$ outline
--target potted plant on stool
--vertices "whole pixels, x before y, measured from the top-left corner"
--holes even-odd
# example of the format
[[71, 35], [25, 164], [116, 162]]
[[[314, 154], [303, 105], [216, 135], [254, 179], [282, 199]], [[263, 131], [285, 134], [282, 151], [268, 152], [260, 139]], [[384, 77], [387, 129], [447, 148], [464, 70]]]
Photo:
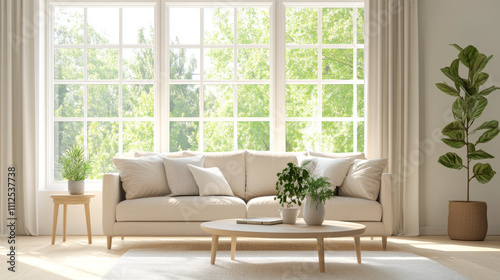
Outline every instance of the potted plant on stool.
[[66, 150], [64, 154], [60, 157], [59, 161], [58, 168], [64, 178], [68, 180], [68, 192], [72, 195], [80, 195], [84, 194], [84, 181], [88, 176], [91, 172], [92, 166], [91, 160], [85, 158], [85, 153], [84, 148], [79, 145], [76, 142], [72, 147]]
[[316, 177], [312, 176], [309, 181], [305, 190], [306, 198], [305, 203], [303, 210], [303, 218], [307, 225], [314, 226], [318, 226], [323, 224], [325, 213], [325, 203], [327, 199], [334, 197], [334, 192], [331, 187], [331, 185], [327, 177]]
[[[474, 123], [482, 114], [488, 102], [486, 97], [492, 92], [500, 88], [493, 86], [480, 90], [481, 86], [487, 81], [489, 75], [482, 71], [492, 57], [481, 53], [473, 46], [468, 46], [463, 49], [457, 45], [452, 45], [459, 50], [458, 58], [453, 61], [449, 67], [442, 68], [441, 71], [453, 82], [454, 87], [442, 82], [435, 85], [442, 91], [455, 98], [452, 109], [455, 120], [447, 125], [441, 132], [448, 138], [441, 139], [444, 143], [453, 148], [460, 149], [465, 149], [465, 163], [458, 154], [451, 152], [447, 153], [439, 158], [438, 162], [446, 167], [459, 170], [466, 168], [466, 177], [467, 201], [449, 201], [448, 234], [451, 239], [462, 240], [483, 240], [486, 236], [488, 227], [487, 216], [487, 204], [482, 201], [470, 201], [469, 196], [470, 182], [474, 179], [483, 184], [489, 182], [496, 173], [488, 163], [476, 163], [473, 167], [470, 161], [495, 158], [494, 156], [480, 149], [479, 145], [490, 141], [499, 134], [499, 123], [495, 120], [487, 121], [478, 126], [473, 127]], [[459, 66], [460, 62], [468, 69], [468, 75], [463, 78], [459, 75]], [[478, 131], [483, 131], [481, 135], [474, 141], [472, 136]]]
[[278, 178], [276, 185], [277, 194], [275, 200], [279, 199], [280, 204], [283, 208], [279, 210], [284, 224], [295, 224], [300, 210], [298, 207], [293, 207], [296, 205], [301, 206], [304, 198], [304, 191], [310, 177], [310, 173], [305, 167], [298, 166], [291, 162], [287, 166], [282, 172], [277, 174]]

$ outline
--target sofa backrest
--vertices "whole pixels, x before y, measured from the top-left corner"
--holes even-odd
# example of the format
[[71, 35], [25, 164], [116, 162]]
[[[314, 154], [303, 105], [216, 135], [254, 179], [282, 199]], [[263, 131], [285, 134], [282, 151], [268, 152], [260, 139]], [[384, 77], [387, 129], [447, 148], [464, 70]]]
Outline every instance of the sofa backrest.
[[276, 192], [277, 173], [281, 172], [287, 165], [290, 162], [297, 164], [297, 155], [306, 155], [306, 152], [296, 153], [286, 152], [288, 153], [250, 151], [246, 151], [246, 199], [247, 201], [255, 197], [263, 196], [276, 195], [277, 191]]
[[204, 161], [204, 167], [208, 168], [211, 167], [217, 167], [220, 169], [231, 188], [234, 195], [239, 197], [245, 199], [245, 151], [227, 152], [212, 152], [214, 153], [207, 152], [203, 153], [187, 151], [184, 151], [182, 156], [187, 157], [194, 156], [202, 154], [205, 156]]

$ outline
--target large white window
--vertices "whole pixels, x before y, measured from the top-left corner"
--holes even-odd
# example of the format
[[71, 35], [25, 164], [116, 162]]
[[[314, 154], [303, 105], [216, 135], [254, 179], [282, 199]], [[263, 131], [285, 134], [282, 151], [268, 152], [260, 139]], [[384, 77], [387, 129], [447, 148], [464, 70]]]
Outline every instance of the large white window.
[[56, 4], [51, 6], [52, 22], [49, 43], [50, 60], [49, 97], [49, 128], [53, 131], [49, 135], [49, 155], [53, 164], [49, 165], [49, 181], [59, 181], [63, 179], [55, 166], [63, 152], [75, 142], [84, 145], [95, 163], [90, 179], [100, 179], [104, 173], [115, 171], [112, 158], [130, 151], [154, 149], [155, 109], [155, 27], [154, 23], [155, 11], [153, 6], [61, 6]]
[[168, 90], [169, 94], [169, 151], [185, 150], [216, 151], [229, 151], [245, 149], [262, 150], [270, 150], [270, 99], [272, 94], [271, 85], [270, 15], [270, 7], [266, 6], [234, 7], [168, 6], [168, 38], [169, 60]]
[[318, 1], [314, 3], [276, 0], [248, 2], [181, 1], [89, 2], [70, 1], [49, 3], [47, 42], [48, 184], [53, 185], [62, 179], [55, 167], [61, 154], [75, 142], [83, 144], [96, 164], [90, 179], [100, 179], [104, 173], [115, 171], [111, 158], [135, 151], [168, 151], [191, 150], [210, 152], [248, 149], [277, 151], [320, 150], [328, 152], [364, 151], [364, 24], [363, 2]]
[[286, 151], [316, 150], [332, 152], [343, 152], [364, 151], [364, 71], [363, 56], [364, 30], [364, 10], [362, 5], [344, 7], [327, 6], [319, 8], [305, 6], [287, 6], [285, 12], [286, 58], [285, 69], [286, 83], [285, 87], [286, 101]]

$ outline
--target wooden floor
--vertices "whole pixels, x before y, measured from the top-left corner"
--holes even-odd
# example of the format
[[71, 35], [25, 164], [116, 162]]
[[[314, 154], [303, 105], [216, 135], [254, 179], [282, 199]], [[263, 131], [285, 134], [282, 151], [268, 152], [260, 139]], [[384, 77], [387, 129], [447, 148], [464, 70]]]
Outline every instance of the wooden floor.
[[[189, 250], [210, 250], [211, 239], [209, 237], [191, 238], [127, 238], [123, 241], [114, 237], [112, 250], [106, 250], [106, 238], [102, 236], [94, 236], [92, 245], [87, 244], [87, 236], [69, 236], [67, 241], [63, 243], [58, 235], [55, 245], [51, 245], [51, 236], [27, 237], [18, 237], [16, 241], [16, 273], [8, 272], [6, 262], [7, 242], [4, 238], [0, 244], [1, 264], [0, 279], [98, 279], [106, 273], [128, 249], [140, 249]], [[500, 236], [488, 236], [484, 242], [475, 242], [453, 241], [444, 236], [421, 236], [419, 237], [393, 237], [388, 239], [388, 250], [411, 252], [431, 259], [458, 272], [470, 279], [500, 279]], [[286, 240], [264, 239], [248, 239], [240, 238], [238, 242], [238, 250], [316, 250], [316, 240]], [[340, 238], [338, 239], [325, 239], [325, 250], [354, 250], [352, 238]], [[361, 248], [365, 251], [374, 251], [381, 250], [381, 241], [379, 237], [374, 240], [368, 238], [361, 238]], [[230, 238], [220, 238], [219, 245], [219, 250], [230, 250]]]

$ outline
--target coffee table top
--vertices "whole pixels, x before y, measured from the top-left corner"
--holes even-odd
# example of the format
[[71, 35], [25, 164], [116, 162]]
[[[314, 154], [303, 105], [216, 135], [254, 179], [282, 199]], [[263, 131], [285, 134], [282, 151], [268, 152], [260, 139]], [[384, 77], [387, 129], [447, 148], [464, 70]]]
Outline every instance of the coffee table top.
[[366, 229], [365, 225], [355, 223], [335, 221], [324, 221], [323, 225], [319, 226], [309, 226], [301, 219], [297, 219], [297, 223], [294, 225], [288, 224], [266, 225], [242, 224], [237, 224], [235, 219], [229, 219], [225, 220], [219, 220], [202, 223], [201, 228], [206, 232], [215, 235], [229, 236], [246, 237], [269, 238], [314, 238], [337, 237], [355, 236], [364, 233]]

